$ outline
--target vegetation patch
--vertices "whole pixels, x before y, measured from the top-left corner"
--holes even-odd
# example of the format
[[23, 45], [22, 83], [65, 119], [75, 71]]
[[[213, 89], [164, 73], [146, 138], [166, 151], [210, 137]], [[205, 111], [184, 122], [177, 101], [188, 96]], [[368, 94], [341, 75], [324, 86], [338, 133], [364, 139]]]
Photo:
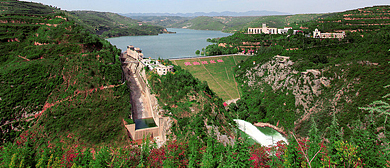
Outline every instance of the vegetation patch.
[[[247, 59], [248, 56], [233, 55], [235, 56], [217, 57], [204, 57], [188, 59], [174, 60], [173, 63], [182, 67], [182, 68], [187, 70], [197, 78], [202, 81], [206, 81], [207, 83], [214, 92], [225, 101], [240, 98], [240, 95], [235, 81], [234, 74], [234, 69], [236, 68], [237, 64]], [[187, 64], [190, 63], [191, 65]]]

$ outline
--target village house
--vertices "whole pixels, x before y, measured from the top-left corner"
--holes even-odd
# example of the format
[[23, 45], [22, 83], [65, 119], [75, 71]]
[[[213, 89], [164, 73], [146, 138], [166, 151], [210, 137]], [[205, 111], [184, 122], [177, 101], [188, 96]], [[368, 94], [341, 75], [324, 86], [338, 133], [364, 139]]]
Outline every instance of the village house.
[[161, 76], [161, 75], [165, 75], [169, 72], [173, 72], [174, 70], [174, 69], [173, 65], [167, 65], [167, 66], [162, 64], [158, 61], [153, 59], [145, 59], [141, 61], [141, 62], [151, 70], [156, 70], [157, 74]]
[[287, 34], [289, 29], [292, 29], [292, 27], [284, 27], [284, 29], [278, 29], [278, 34]]
[[322, 33], [317, 29], [316, 28], [314, 32], [313, 30], [313, 38], [337, 38], [341, 39], [345, 37], [345, 33], [344, 31], [341, 33]]
[[164, 65], [159, 64], [157, 67], [155, 67], [157, 74], [159, 74], [161, 77], [161, 75], [165, 75], [169, 72], [173, 72], [173, 66], [171, 65], [166, 66]]

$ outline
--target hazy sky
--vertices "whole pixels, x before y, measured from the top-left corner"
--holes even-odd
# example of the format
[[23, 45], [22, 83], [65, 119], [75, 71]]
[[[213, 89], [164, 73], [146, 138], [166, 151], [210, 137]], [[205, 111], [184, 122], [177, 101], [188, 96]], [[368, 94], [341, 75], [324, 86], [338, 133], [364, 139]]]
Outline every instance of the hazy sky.
[[390, 0], [23, 0], [26, 1], [30, 1], [43, 3], [43, 4], [56, 6], [62, 9], [69, 10], [90, 10], [106, 12], [123, 13], [182, 13], [205, 12], [216, 12], [229, 11], [242, 12], [254, 10], [263, 10], [285, 12], [294, 14], [313, 13], [318, 13], [337, 12], [369, 6], [380, 5], [390, 5]]

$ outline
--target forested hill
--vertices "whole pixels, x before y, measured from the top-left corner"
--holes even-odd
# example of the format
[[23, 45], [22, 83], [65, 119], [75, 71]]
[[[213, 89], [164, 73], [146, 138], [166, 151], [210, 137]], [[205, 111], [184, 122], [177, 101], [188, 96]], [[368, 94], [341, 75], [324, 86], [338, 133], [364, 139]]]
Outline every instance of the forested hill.
[[130, 106], [128, 102], [129, 94], [126, 86], [122, 84], [120, 63], [117, 58], [121, 51], [96, 35], [90, 33], [84, 28], [67, 18], [65, 12], [40, 4], [18, 1], [1, 1], [0, 4], [3, 11], [0, 16], [0, 88], [0, 143], [11, 142], [22, 133], [24, 137], [33, 135], [35, 144], [45, 141], [59, 142], [62, 137], [70, 136], [77, 137], [78, 143], [91, 144], [99, 144], [122, 139], [127, 137], [121, 121], [129, 112]]
[[0, 13], [9, 13], [17, 14], [21, 12], [29, 13], [34, 14], [45, 14], [55, 12], [60, 12], [66, 14], [67, 19], [75, 21], [78, 24], [82, 26], [91, 33], [96, 34], [101, 37], [105, 38], [123, 36], [151, 35], [155, 35], [168, 32], [165, 28], [160, 26], [156, 26], [113, 13], [107, 12], [83, 11], [61, 11], [60, 8], [52, 7], [36, 3], [28, 3], [20, 1], [14, 0], [4, 1], [3, 8]]
[[69, 11], [69, 18], [74, 20], [85, 28], [89, 31], [98, 35], [104, 38], [112, 37], [125, 36], [150, 35], [155, 35], [168, 32], [165, 28], [160, 26], [156, 26], [146, 23], [113, 13], [106, 12], [84, 11]]
[[[310, 32], [317, 28], [321, 31], [346, 30], [346, 37], [342, 39], [317, 39], [300, 34], [276, 35], [265, 34], [251, 35], [240, 33], [227, 37], [212, 40], [224, 45], [211, 45], [206, 52], [226, 52], [255, 49], [258, 53], [235, 67], [235, 78], [243, 93], [240, 100], [225, 107], [222, 100], [203, 82], [194, 77], [187, 71], [175, 65], [175, 72], [160, 76], [145, 68], [148, 82], [161, 107], [160, 114], [171, 117], [171, 129], [166, 143], [160, 146], [146, 138], [142, 145], [131, 143], [121, 120], [130, 114], [129, 91], [121, 79], [120, 63], [118, 57], [120, 50], [82, 27], [64, 11], [34, 3], [15, 1], [0, 1], [0, 31], [1, 35], [0, 42], [0, 167], [283, 167], [388, 167], [390, 162], [388, 111], [388, 98], [390, 79], [390, 28], [388, 24], [389, 6], [367, 8], [333, 14], [302, 24], [305, 32]], [[250, 143], [251, 139], [237, 129], [232, 120], [237, 117], [252, 122], [268, 122], [288, 132], [288, 143], [278, 142], [272, 148]], [[358, 107], [372, 107], [372, 113]], [[158, 60], [164, 65], [172, 63], [168, 60]], [[376, 100], [383, 100], [374, 105], [369, 104]], [[344, 23], [335, 25], [340, 27], [331, 28], [333, 23]]]
[[243, 16], [239, 17], [225, 16], [201, 16], [193, 18], [193, 17], [166, 16], [132, 16], [132, 17], [152, 24], [166, 27], [183, 28], [195, 29], [204, 30], [215, 30], [234, 33], [238, 31], [242, 31], [250, 27], [261, 27], [264, 22], [270, 27], [276, 27], [281, 28], [285, 26], [292, 26], [299, 27], [304, 22], [316, 19], [322, 16], [328, 14], [297, 14], [295, 15], [286, 15], [264, 16]]
[[334, 31], [338, 32], [342, 31], [355, 32], [370, 33], [370, 31], [377, 31], [386, 28], [390, 25], [390, 11], [389, 6], [373, 6], [375, 7], [370, 7], [353, 10], [348, 11], [344, 12], [331, 13], [323, 16], [319, 18], [306, 23], [305, 25], [312, 28], [316, 27], [324, 32], [330, 32]]
[[[257, 50], [257, 54], [241, 64], [236, 69], [236, 78], [243, 91], [241, 99], [237, 103], [229, 106], [230, 111], [240, 114], [240, 118], [254, 122], [268, 122], [282, 127], [299, 136], [313, 138], [312, 128], [316, 128], [316, 136], [326, 139], [330, 143], [323, 143], [327, 148], [338, 141], [347, 141], [356, 147], [356, 153], [368, 167], [383, 167], [384, 162], [378, 162], [385, 157], [389, 158], [389, 151], [385, 149], [389, 143], [388, 122], [389, 112], [388, 99], [390, 79], [389, 73], [390, 69], [390, 6], [375, 6], [325, 15], [317, 19], [302, 24], [304, 34], [276, 35], [261, 34], [251, 35], [239, 33], [217, 40], [219, 45], [215, 44], [207, 47], [206, 52], [226, 54], [230, 52], [232, 48], [238, 48], [242, 51]], [[318, 39], [311, 36], [315, 29], [325, 32], [333, 33], [345, 31], [346, 35], [344, 39]], [[264, 109], [259, 116], [259, 108]], [[371, 162], [374, 157], [378, 163]], [[253, 107], [254, 101], [257, 105]]]
[[[236, 69], [237, 80], [241, 83], [245, 95], [256, 95], [260, 96], [244, 96], [241, 105], [245, 106], [245, 101], [252, 102], [252, 100], [263, 99], [261, 105], [267, 108], [262, 120], [277, 124], [305, 135], [311, 124], [310, 118], [314, 118], [320, 124], [320, 128], [325, 129], [330, 124], [333, 113], [340, 118], [340, 124], [346, 128], [357, 120], [365, 120], [367, 113], [357, 107], [367, 107], [372, 102], [386, 95], [389, 91], [383, 87], [390, 83], [388, 74], [390, 57], [389, 46], [390, 40], [390, 6], [377, 6], [330, 14], [302, 24], [305, 35], [300, 34], [282, 35], [277, 34], [273, 35], [259, 34], [250, 35], [239, 33], [217, 40], [218, 44], [211, 45], [206, 48], [206, 52], [224, 54], [229, 54], [233, 48], [238, 48], [242, 51], [257, 50], [258, 54], [242, 64], [240, 69]], [[323, 32], [347, 32], [344, 39], [319, 39], [309, 36], [316, 28]], [[351, 136], [351, 129], [344, 129], [345, 136]], [[378, 123], [384, 123], [383, 117], [376, 117]], [[285, 57], [275, 58], [277, 54]], [[249, 109], [241, 108], [242, 112]]]

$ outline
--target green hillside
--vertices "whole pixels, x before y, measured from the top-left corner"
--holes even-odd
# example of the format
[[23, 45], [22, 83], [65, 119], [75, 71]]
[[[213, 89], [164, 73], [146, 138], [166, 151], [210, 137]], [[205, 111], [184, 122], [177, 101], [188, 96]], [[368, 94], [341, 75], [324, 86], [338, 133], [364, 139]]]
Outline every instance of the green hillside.
[[295, 15], [289, 15], [269, 16], [265, 16], [257, 18], [249, 23], [244, 27], [245, 29], [249, 27], [261, 27], [263, 23], [267, 24], [268, 27], [282, 28], [285, 26], [297, 28], [301, 26], [304, 23], [308, 21], [316, 19], [325, 15], [327, 14], [297, 14]]
[[106, 12], [84, 11], [73, 11], [69, 12], [69, 18], [75, 21], [91, 32], [97, 34], [102, 37], [106, 38], [110, 37], [125, 36], [148, 35], [155, 35], [167, 32], [165, 28], [160, 26], [155, 26], [145, 23], [126, 17], [113, 13]]
[[[130, 114], [129, 90], [122, 80], [119, 58], [120, 50], [83, 27], [63, 11], [34, 3], [15, 1], [1, 1], [0, 30], [0, 108], [0, 167], [255, 167], [388, 167], [390, 162], [388, 123], [389, 110], [390, 58], [390, 27], [388, 21], [390, 6], [378, 6], [325, 15], [311, 21], [294, 25], [308, 28], [303, 31], [307, 33], [317, 28], [324, 32], [346, 31], [346, 37], [341, 39], [319, 39], [298, 33], [294, 35], [236, 33], [214, 41], [218, 42], [205, 49], [210, 53], [227, 53], [239, 50], [255, 50], [255, 55], [242, 60], [231, 72], [221, 62], [228, 62], [227, 66], [235, 65], [237, 61], [220, 58], [220, 64], [202, 68], [219, 69], [216, 73], [208, 73], [216, 78], [225, 79], [224, 69], [229, 82], [233, 82], [227, 73], [234, 73], [241, 99], [227, 106], [206, 82], [196, 78], [186, 69], [174, 65], [175, 71], [160, 76], [154, 71], [144, 69], [151, 90], [158, 100], [159, 114], [170, 118], [170, 128], [165, 144], [155, 138], [145, 138], [142, 143], [131, 142], [121, 121]], [[256, 144], [241, 131], [233, 119], [237, 118], [252, 122], [267, 122], [286, 134], [287, 142], [275, 142], [273, 147]], [[218, 20], [204, 27], [217, 27], [227, 23]], [[162, 65], [173, 64], [168, 60], [158, 60]], [[190, 71], [195, 71], [200, 62], [195, 65], [193, 60]], [[371, 112], [358, 107], [370, 107]], [[175, 62], [179, 65], [189, 65], [184, 62]], [[211, 65], [212, 59], [205, 58]], [[244, 126], [244, 130], [254, 128]], [[275, 19], [274, 23], [283, 23]], [[383, 101], [370, 104], [377, 100]]]
[[177, 16], [131, 16], [131, 18], [145, 22], [149, 23], [153, 25], [156, 25], [165, 27], [169, 28], [174, 27], [171, 25], [179, 24], [183, 23], [187, 21], [192, 18], [190, 18]]
[[[360, 153], [358, 155], [369, 165], [373, 167], [382, 167], [384, 162], [379, 163], [371, 162], [369, 155], [379, 160], [389, 156], [388, 150], [382, 155], [373, 153], [383, 152], [389, 143], [389, 135], [386, 130], [390, 127], [387, 120], [389, 110], [388, 101], [385, 97], [390, 91], [387, 87], [390, 83], [390, 77], [388, 73], [390, 69], [390, 26], [389, 22], [390, 6], [375, 6], [343, 12], [327, 14], [309, 22], [298, 23], [298, 26], [307, 27], [303, 32], [310, 33], [317, 28], [323, 32], [346, 32], [346, 37], [342, 39], [317, 39], [300, 34], [290, 36], [286, 35], [268, 35], [264, 34], [250, 35], [239, 33], [219, 39], [218, 43], [228, 47], [209, 46], [206, 50], [217, 50], [221, 53], [228, 52], [232, 47], [247, 51], [253, 49], [259, 53], [243, 63], [239, 64], [240, 68], [236, 68], [236, 78], [243, 92], [241, 100], [229, 106], [229, 112], [238, 113], [240, 118], [254, 122], [267, 122], [277, 125], [302, 137], [313, 137], [313, 127], [317, 129], [317, 137], [331, 139], [330, 143], [324, 143], [326, 147], [337, 141], [346, 140], [356, 146]], [[379, 145], [370, 151], [366, 151], [366, 147]], [[372, 113], [361, 108], [370, 108], [375, 109]], [[251, 107], [256, 102], [260, 102], [258, 107]], [[370, 104], [380, 99], [382, 103]], [[278, 25], [269, 24], [270, 27]], [[278, 55], [285, 57], [274, 57]]]
[[239, 31], [243, 31], [250, 27], [261, 27], [264, 22], [270, 27], [276, 27], [281, 28], [285, 26], [300, 27], [304, 22], [319, 18], [329, 14], [297, 14], [295, 15], [288, 15], [266, 16], [252, 16], [242, 17], [220, 16], [211, 17], [205, 16], [201, 16], [193, 18], [177, 17], [146, 16], [140, 17], [134, 17], [139, 19], [153, 24], [162, 26], [166, 27], [181, 28], [183, 27], [191, 29], [210, 30], [216, 30], [233, 33]]
[[123, 36], [152, 35], [155, 35], [167, 32], [165, 28], [160, 26], [155, 26], [113, 13], [106, 12], [84, 11], [61, 11], [57, 8], [47, 6], [40, 4], [14, 1], [4, 1], [2, 5], [0, 13], [5, 14], [17, 14], [21, 13], [40, 14], [46, 14], [56, 12], [58, 12], [66, 14], [67, 18], [73, 21], [82, 26], [91, 33], [96, 34], [101, 37], [104, 38]]
[[118, 56], [121, 51], [113, 46], [108, 42], [90, 33], [73, 21], [69, 21], [66, 14], [55, 9], [40, 4], [17, 1], [1, 1], [2, 8], [13, 9], [1, 14], [0, 19], [1, 23], [0, 56], [0, 85], [3, 89], [0, 92], [1, 143], [12, 141], [21, 133], [32, 132], [40, 136], [36, 141], [60, 141], [59, 137], [70, 135], [77, 137], [81, 143], [91, 143], [98, 144], [126, 137], [126, 133], [121, 124], [121, 119], [129, 115], [128, 94], [127, 87], [121, 83], [121, 71]]
[[[276, 92], [281, 92], [276, 95], [281, 102], [275, 101], [275, 97], [272, 97], [272, 102], [268, 102], [269, 111], [268, 115], [273, 117], [264, 119], [275, 124], [281, 119], [274, 116], [285, 113], [282, 111], [296, 111], [297, 107], [301, 112], [306, 110], [292, 102], [291, 107], [287, 106], [279, 111], [272, 104], [276, 106], [284, 103], [288, 99], [286, 95], [289, 89], [283, 87], [279, 90], [270, 84], [264, 84], [258, 85], [252, 83], [261, 83], [264, 77], [256, 76], [261, 64], [273, 60], [275, 55], [287, 56], [293, 63], [292, 69], [298, 73], [290, 78], [300, 78], [299, 73], [312, 69], [320, 71], [322, 76], [333, 80], [330, 88], [322, 88], [323, 95], [315, 95], [308, 103], [312, 106], [317, 106], [315, 102], [324, 99], [332, 99], [336, 95], [338, 91], [348, 88], [342, 95], [336, 107], [331, 103], [326, 103], [317, 108], [317, 112], [321, 117], [314, 114], [308, 115], [315, 117], [322, 122], [321, 127], [325, 128], [330, 120], [325, 114], [333, 113], [329, 109], [336, 111], [344, 111], [337, 114], [338, 117], [342, 118], [341, 123], [345, 126], [358, 119], [363, 119], [365, 115], [363, 111], [356, 107], [366, 106], [375, 100], [378, 100], [388, 92], [386, 89], [382, 89], [385, 84], [390, 83], [388, 75], [383, 72], [388, 71], [390, 58], [389, 47], [389, 20], [387, 16], [390, 12], [390, 6], [380, 6], [330, 14], [306, 23], [301, 23], [301, 25], [308, 28], [303, 31], [310, 32], [317, 28], [324, 32], [335, 32], [346, 31], [346, 37], [343, 39], [317, 39], [298, 34], [293, 36], [281, 35], [268, 35], [264, 34], [252, 35], [237, 33], [231, 36], [219, 39], [218, 43], [228, 47], [224, 47], [211, 45], [206, 48], [210, 52], [217, 50], [221, 53], [227, 54], [231, 48], [238, 48], [242, 51], [257, 50], [258, 55], [252, 58], [241, 65], [242, 69], [236, 69], [237, 78], [244, 86], [242, 90], [251, 90], [255, 91], [259, 88], [271, 88]], [[310, 127], [298, 125], [301, 123], [294, 122], [308, 113], [298, 113], [290, 120], [286, 120], [286, 115], [284, 118], [285, 127], [294, 128], [299, 131], [305, 132]], [[265, 101], [271, 95], [266, 93]], [[273, 75], [283, 72], [275, 71]], [[251, 64], [254, 60], [257, 64]], [[306, 116], [304, 120], [311, 118]], [[350, 87], [355, 87], [351, 91]], [[380, 120], [384, 118], [377, 118]]]
[[223, 23], [219, 21], [214, 19], [215, 18], [204, 16], [200, 16], [202, 17], [197, 17], [186, 22], [172, 25], [174, 27], [182, 27], [199, 30], [222, 30], [224, 26], [224, 24]]

